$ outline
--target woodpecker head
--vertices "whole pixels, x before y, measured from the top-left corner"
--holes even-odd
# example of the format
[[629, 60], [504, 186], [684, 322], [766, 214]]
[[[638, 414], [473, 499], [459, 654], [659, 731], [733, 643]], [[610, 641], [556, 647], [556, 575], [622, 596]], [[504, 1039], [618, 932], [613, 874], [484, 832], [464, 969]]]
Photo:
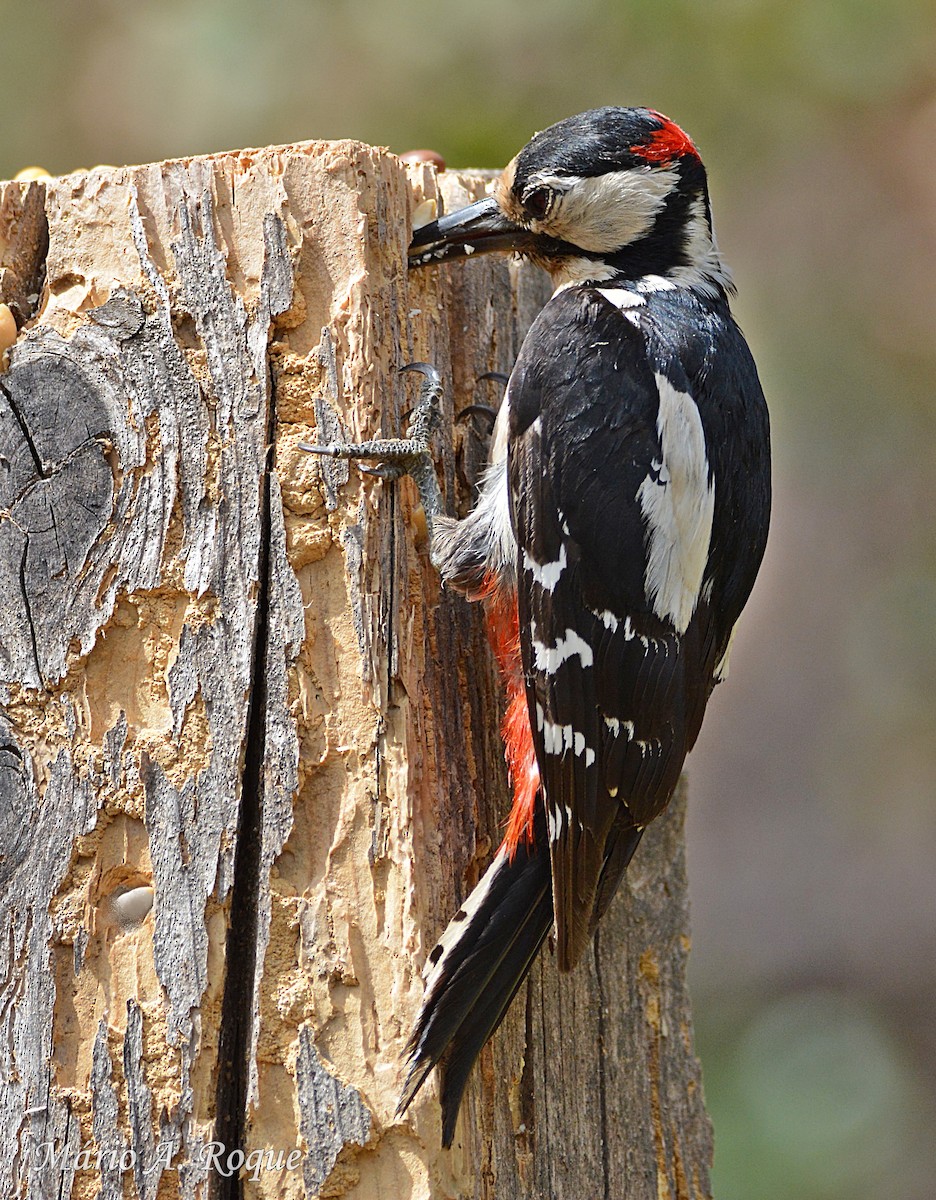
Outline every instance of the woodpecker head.
[[422, 266], [495, 250], [520, 252], [548, 270], [558, 286], [589, 282], [632, 281], [652, 275], [714, 294], [730, 287], [730, 279], [719, 258], [712, 227], [705, 169], [694, 144], [678, 126], [652, 109], [605, 107], [568, 118], [536, 135], [508, 165], [495, 184], [494, 195], [416, 230], [410, 249], [410, 266]]

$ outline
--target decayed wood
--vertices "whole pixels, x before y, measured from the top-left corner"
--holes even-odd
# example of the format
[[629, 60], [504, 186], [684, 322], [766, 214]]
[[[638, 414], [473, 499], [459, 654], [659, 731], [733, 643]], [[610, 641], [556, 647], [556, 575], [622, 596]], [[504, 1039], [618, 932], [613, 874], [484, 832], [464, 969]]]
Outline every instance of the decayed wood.
[[[489, 259], [407, 277], [404, 255], [413, 203], [437, 193], [432, 172], [355, 143], [305, 145], [0, 186], [0, 294], [23, 327], [0, 383], [0, 675], [6, 713], [0, 736], [0, 1195], [142, 1196], [375, 1197], [706, 1197], [710, 1149], [683, 975], [688, 948], [681, 801], [648, 837], [585, 965], [561, 979], [547, 950], [475, 1073], [453, 1151], [443, 1152], [432, 1084], [402, 1122], [394, 1118], [403, 1046], [421, 997], [420, 967], [451, 913], [487, 864], [508, 800], [497, 723], [501, 694], [476, 611], [438, 586], [410, 482], [390, 487], [297, 450], [298, 440], [357, 438], [402, 428], [413, 385], [396, 368], [418, 358], [436, 363], [450, 384], [439, 458], [451, 506], [466, 512], [483, 455], [483, 432], [454, 422], [454, 407], [497, 395], [478, 375], [510, 368], [523, 333], [547, 293], [534, 271]], [[449, 207], [482, 192], [483, 178], [442, 176]]]

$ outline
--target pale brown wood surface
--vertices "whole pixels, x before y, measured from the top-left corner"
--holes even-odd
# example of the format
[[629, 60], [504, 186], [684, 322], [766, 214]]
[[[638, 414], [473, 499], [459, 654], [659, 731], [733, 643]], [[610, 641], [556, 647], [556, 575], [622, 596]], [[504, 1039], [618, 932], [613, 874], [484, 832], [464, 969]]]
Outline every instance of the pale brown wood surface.
[[[688, 944], [681, 798], [649, 833], [582, 969], [561, 979], [547, 948], [474, 1075], [452, 1152], [443, 1152], [433, 1082], [402, 1121], [394, 1118], [403, 1046], [421, 997], [420, 969], [439, 932], [488, 861], [509, 801], [498, 733], [501, 694], [477, 610], [438, 586], [411, 482], [388, 486], [297, 450], [296, 442], [399, 433], [417, 384], [396, 369], [413, 359], [435, 362], [448, 384], [439, 466], [452, 510], [467, 511], [484, 454], [483, 427], [453, 420], [467, 403], [500, 399], [483, 371], [509, 371], [526, 328], [548, 293], [533, 269], [488, 259], [408, 276], [404, 256], [413, 205], [437, 191], [430, 169], [356, 143], [312, 143], [0, 186], [0, 292], [21, 328], [0, 383], [0, 957], [0, 1197], [234, 1196], [453, 1197], [648, 1200], [707, 1197], [711, 1140], [693, 1048], [685, 972]], [[449, 208], [483, 191], [482, 176], [442, 176]], [[224, 1180], [213, 1168], [240, 1150], [248, 1167]]]

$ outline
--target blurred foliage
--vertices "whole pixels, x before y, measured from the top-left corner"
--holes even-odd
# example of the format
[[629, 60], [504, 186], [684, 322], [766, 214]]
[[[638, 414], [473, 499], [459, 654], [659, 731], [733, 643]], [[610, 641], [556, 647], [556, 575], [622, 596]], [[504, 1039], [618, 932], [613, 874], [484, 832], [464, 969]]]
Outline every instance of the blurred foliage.
[[720, 238], [740, 285], [737, 311], [755, 349], [774, 415], [777, 513], [764, 572], [732, 659], [732, 681], [715, 696], [700, 750], [693, 756], [690, 842], [701, 1043], [716, 1131], [716, 1192], [723, 1199], [873, 1200], [929, 1197], [936, 1168], [932, 1138], [918, 1136], [920, 1113], [933, 1114], [936, 812], [936, 406], [933, 402], [936, 228], [936, 16], [931, 0], [484, 0], [457, 5], [418, 0], [1, 0], [0, 80], [7, 116], [0, 134], [0, 176], [37, 162], [53, 172], [311, 138], [352, 137], [398, 149], [432, 145], [454, 165], [502, 165], [535, 130], [578, 110], [604, 103], [643, 103], [686, 124], [707, 157]]

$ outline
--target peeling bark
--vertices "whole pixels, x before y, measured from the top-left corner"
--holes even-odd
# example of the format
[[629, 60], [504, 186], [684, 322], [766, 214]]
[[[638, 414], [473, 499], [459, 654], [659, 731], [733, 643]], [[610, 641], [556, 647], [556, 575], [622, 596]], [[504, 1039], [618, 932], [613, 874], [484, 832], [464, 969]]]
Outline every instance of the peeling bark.
[[[451, 913], [485, 868], [508, 801], [498, 729], [501, 694], [476, 610], [438, 587], [410, 482], [389, 487], [296, 450], [297, 441], [357, 439], [402, 428], [414, 386], [396, 368], [411, 360], [434, 361], [450, 384], [438, 458], [452, 509], [466, 512], [485, 449], [480, 431], [454, 422], [454, 408], [497, 396], [481, 373], [509, 370], [524, 332], [547, 292], [533, 270], [490, 260], [406, 276], [409, 211], [438, 186], [430, 169], [354, 143], [328, 142], [0, 185], [0, 294], [22, 327], [0, 385], [0, 918], [0, 1197], [190, 1197], [707, 1197], [710, 1148], [685, 988], [687, 925], [680, 800], [647, 839], [584, 967], [561, 979], [547, 950], [475, 1072], [453, 1152], [443, 1152], [432, 1085], [402, 1122], [395, 1118], [403, 1046], [421, 997], [420, 967]], [[449, 208], [483, 191], [482, 176], [444, 176]]]

